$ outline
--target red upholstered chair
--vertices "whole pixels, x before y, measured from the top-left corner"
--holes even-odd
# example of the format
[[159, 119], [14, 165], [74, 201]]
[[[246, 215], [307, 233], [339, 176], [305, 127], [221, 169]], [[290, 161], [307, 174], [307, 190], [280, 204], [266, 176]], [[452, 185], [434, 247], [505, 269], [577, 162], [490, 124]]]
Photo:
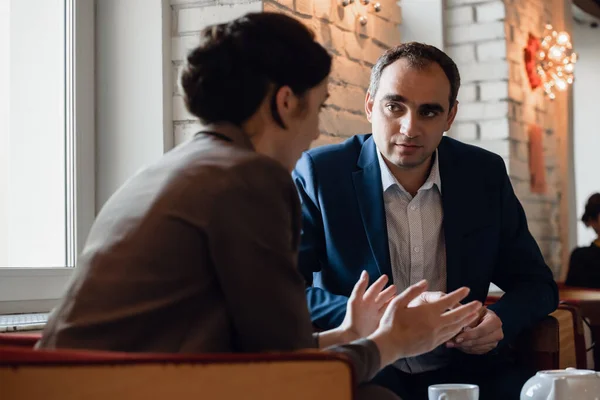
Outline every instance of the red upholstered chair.
[[269, 354], [172, 355], [162, 354], [141, 354], [68, 350], [46, 351], [14, 346], [0, 346], [0, 385], [2, 398], [13, 399], [76, 400], [111, 400], [168, 398], [184, 399], [299, 399], [348, 400], [353, 398], [354, 379], [351, 364], [340, 355], [315, 351]]
[[0, 335], [0, 346], [12, 346], [27, 347], [32, 348], [42, 335], [39, 333], [5, 333]]

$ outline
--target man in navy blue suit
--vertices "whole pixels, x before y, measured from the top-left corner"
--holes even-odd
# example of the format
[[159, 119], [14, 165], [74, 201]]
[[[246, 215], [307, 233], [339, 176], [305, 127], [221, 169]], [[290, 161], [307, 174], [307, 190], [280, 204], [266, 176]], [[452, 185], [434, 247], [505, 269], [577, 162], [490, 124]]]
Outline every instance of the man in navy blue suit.
[[[503, 350], [520, 332], [556, 309], [558, 301], [557, 287], [535, 241], [529, 231], [523, 209], [514, 193], [502, 157], [444, 136], [451, 126], [458, 111], [459, 70], [451, 58], [435, 47], [417, 43], [406, 43], [385, 52], [373, 68], [365, 105], [367, 117], [372, 125], [372, 134], [355, 136], [339, 144], [317, 148], [306, 152], [297, 165], [294, 177], [302, 201], [303, 227], [299, 259], [299, 267], [308, 283], [307, 298], [314, 325], [323, 329], [332, 329], [343, 321], [348, 295], [364, 269], [373, 280], [385, 274], [400, 290], [423, 279], [429, 281], [429, 291], [421, 299], [426, 301], [464, 285], [471, 289], [468, 300], [485, 301], [491, 281], [506, 293], [499, 301], [485, 309], [479, 320], [449, 342], [430, 353], [400, 360], [380, 373], [375, 380], [406, 399], [426, 399], [427, 386], [434, 383], [455, 382], [479, 384], [482, 399], [516, 399], [530, 372], [513, 365]], [[358, 338], [371, 332], [356, 332]]]

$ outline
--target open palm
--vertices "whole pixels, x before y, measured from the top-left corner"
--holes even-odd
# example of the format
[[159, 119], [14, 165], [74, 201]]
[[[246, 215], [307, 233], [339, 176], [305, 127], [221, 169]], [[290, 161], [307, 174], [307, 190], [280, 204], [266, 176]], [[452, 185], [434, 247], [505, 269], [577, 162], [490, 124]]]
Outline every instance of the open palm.
[[396, 288], [393, 284], [386, 288], [385, 287], [389, 279], [385, 274], [378, 279], [369, 287], [369, 278], [367, 272], [363, 271], [360, 278], [354, 287], [347, 304], [346, 315], [340, 327], [350, 333], [355, 339], [367, 337], [376, 330], [383, 315], [389, 303], [396, 294]]

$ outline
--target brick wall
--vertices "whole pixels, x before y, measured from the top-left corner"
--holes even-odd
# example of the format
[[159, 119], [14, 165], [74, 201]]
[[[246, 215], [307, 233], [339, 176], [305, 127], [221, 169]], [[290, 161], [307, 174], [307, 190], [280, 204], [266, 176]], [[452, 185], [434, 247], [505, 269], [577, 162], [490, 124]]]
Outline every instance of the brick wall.
[[[563, 24], [553, 20], [553, 1], [543, 0], [447, 0], [445, 13], [446, 51], [457, 61], [464, 82], [459, 97], [460, 105], [456, 123], [449, 135], [497, 153], [505, 159], [514, 188], [526, 212], [530, 229], [541, 248], [547, 262], [558, 276], [561, 263], [561, 249], [559, 219], [559, 189], [560, 185], [557, 166], [557, 140], [554, 129], [556, 115], [550, 112], [550, 101], [543, 94], [541, 90], [531, 91], [524, 68], [523, 53], [530, 32], [540, 37], [546, 23]], [[531, 193], [529, 183], [528, 126], [535, 123], [543, 127], [548, 192], [543, 195]]]
[[198, 45], [200, 31], [209, 25], [228, 21], [250, 12], [260, 12], [263, 8], [262, 0], [203, 0], [199, 1], [189, 0], [170, 0], [172, 11], [172, 30], [171, 57], [173, 68], [173, 121], [174, 127], [173, 132], [175, 145], [179, 144], [188, 139], [199, 130], [200, 126], [195, 117], [186, 111], [181, 89], [178, 83], [178, 79], [185, 62], [186, 57], [189, 51]]
[[[205, 0], [201, 1], [183, 0], [170, 0], [173, 11], [173, 29], [172, 52], [174, 87], [173, 110], [175, 144], [181, 142], [197, 131], [198, 126], [193, 117], [186, 112], [180, 90], [176, 82], [188, 51], [197, 44], [199, 31], [207, 25], [231, 19], [251, 11], [272, 11], [285, 13], [298, 19], [314, 30], [318, 41], [330, 51], [334, 59], [330, 88], [330, 99], [322, 114], [321, 127], [322, 135], [315, 145], [334, 143], [354, 134], [370, 132], [370, 126], [364, 114], [364, 97], [368, 86], [371, 67], [379, 56], [386, 48], [400, 43], [399, 25], [401, 21], [401, 10], [394, 0], [378, 0], [382, 5], [382, 11], [376, 14], [371, 7], [365, 7], [358, 1], [345, 8], [338, 7], [336, 0], [266, 0], [262, 1], [242, 0]], [[368, 22], [365, 27], [357, 23], [358, 12], [366, 11]]]

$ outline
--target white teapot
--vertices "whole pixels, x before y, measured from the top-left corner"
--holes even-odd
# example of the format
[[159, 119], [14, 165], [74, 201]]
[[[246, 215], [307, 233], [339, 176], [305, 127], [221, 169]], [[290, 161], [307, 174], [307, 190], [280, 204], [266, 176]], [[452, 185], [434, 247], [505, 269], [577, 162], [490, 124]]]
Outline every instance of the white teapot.
[[523, 400], [600, 400], [600, 376], [594, 371], [570, 368], [564, 370], [555, 370], [541, 371], [527, 381], [521, 390], [520, 399]]

